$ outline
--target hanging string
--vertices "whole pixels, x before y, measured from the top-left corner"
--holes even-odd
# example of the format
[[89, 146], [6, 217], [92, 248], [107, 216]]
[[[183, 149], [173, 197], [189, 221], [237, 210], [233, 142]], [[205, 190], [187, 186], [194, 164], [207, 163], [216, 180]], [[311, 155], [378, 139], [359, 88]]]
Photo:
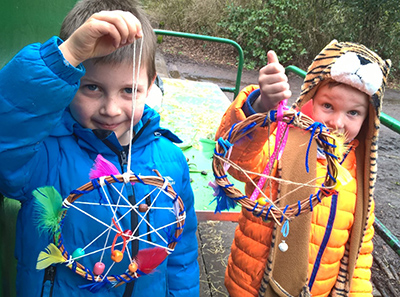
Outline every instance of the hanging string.
[[134, 117], [136, 105], [137, 95], [137, 90], [139, 81], [139, 77], [141, 65], [142, 55], [143, 45], [144, 35], [140, 40], [140, 47], [139, 51], [138, 64], [136, 68], [136, 45], [137, 41], [136, 40], [134, 41], [133, 60], [133, 83], [132, 88], [133, 92], [132, 97], [132, 106], [131, 123], [130, 128], [129, 149], [128, 154], [127, 171], [130, 175], [131, 161], [131, 154], [133, 135]]

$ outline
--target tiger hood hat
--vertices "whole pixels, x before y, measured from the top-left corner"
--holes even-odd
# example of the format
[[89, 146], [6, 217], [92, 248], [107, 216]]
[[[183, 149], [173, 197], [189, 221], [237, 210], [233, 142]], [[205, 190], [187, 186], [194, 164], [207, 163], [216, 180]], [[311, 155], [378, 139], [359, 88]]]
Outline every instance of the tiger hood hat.
[[370, 101], [368, 115], [352, 145], [355, 147], [356, 163], [356, 171], [357, 195], [353, 226], [346, 250], [348, 257], [344, 257], [345, 261], [342, 261], [340, 274], [334, 287], [341, 292], [350, 290], [349, 280], [353, 279], [354, 269], [363, 238], [366, 234], [368, 219], [373, 213], [374, 204], [373, 199], [377, 173], [377, 163], [378, 139], [382, 101], [387, 78], [391, 65], [391, 61], [382, 59], [375, 53], [362, 45], [348, 42], [338, 42], [334, 39], [317, 55], [309, 68], [301, 89], [300, 96], [292, 106], [300, 110], [305, 104], [311, 100], [320, 86], [331, 80], [347, 84], [369, 95]]
[[299, 109], [312, 98], [322, 83], [327, 81], [332, 80], [349, 85], [369, 95], [371, 104], [374, 106], [377, 116], [379, 117], [381, 108], [384, 90], [391, 65], [391, 61], [382, 59], [374, 52], [362, 45], [348, 42], [340, 42], [333, 40], [317, 55], [309, 67], [304, 81], [301, 90], [300, 96], [294, 104], [294, 107]]

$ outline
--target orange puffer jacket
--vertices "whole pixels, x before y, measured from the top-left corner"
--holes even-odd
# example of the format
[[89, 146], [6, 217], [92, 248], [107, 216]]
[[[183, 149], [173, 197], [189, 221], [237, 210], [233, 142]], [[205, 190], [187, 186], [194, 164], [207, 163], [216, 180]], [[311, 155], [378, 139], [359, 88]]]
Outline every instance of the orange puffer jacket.
[[[340, 189], [339, 195], [324, 198], [314, 209], [312, 214], [309, 247], [308, 281], [312, 296], [328, 296], [337, 282], [342, 259], [345, 254], [346, 248], [354, 221], [357, 189], [356, 176], [355, 145], [341, 165], [348, 170], [354, 178], [351, 182]], [[238, 222], [225, 276], [225, 284], [231, 297], [257, 296], [263, 276], [270, 248], [273, 223], [264, 223], [261, 218], [255, 217], [250, 211], [243, 209]], [[367, 297], [372, 296], [372, 287], [370, 283], [372, 260], [372, 238], [374, 233], [373, 226], [374, 217], [373, 213], [374, 205], [372, 205], [367, 227], [359, 253], [348, 296]], [[260, 151], [252, 145], [245, 144], [241, 142], [235, 145], [230, 159], [244, 169], [260, 173], [266, 162], [259, 157], [266, 153], [264, 148]], [[241, 92], [224, 116], [223, 123], [217, 133], [217, 137], [223, 134], [235, 123], [246, 118], [241, 108], [248, 96], [257, 86], [250, 86]], [[246, 195], [249, 197], [253, 188], [249, 180], [234, 171], [229, 172], [236, 178], [246, 183]], [[317, 176], [326, 176], [326, 159], [318, 159], [317, 166]], [[241, 157], [235, 160], [235, 149], [240, 152]], [[262, 147], [261, 142], [257, 142], [258, 139], [256, 135], [253, 140]], [[276, 196], [276, 189], [274, 189], [272, 197]]]

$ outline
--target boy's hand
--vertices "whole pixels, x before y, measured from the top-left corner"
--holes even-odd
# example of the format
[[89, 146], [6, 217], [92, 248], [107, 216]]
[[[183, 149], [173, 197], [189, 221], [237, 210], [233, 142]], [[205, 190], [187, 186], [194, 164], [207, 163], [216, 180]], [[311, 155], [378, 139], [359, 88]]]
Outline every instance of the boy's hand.
[[261, 92], [261, 96], [253, 103], [252, 108], [257, 112], [266, 112], [272, 109], [276, 108], [280, 101], [290, 98], [292, 93], [291, 94], [290, 88], [288, 83], [288, 79], [285, 73], [285, 68], [279, 63], [277, 55], [274, 51], [269, 51], [267, 55], [268, 59], [268, 64], [261, 69], [259, 73], [259, 84]]
[[129, 12], [121, 11], [104, 11], [94, 14], [81, 26], [63, 43], [59, 47], [65, 58], [75, 67], [85, 60], [92, 58], [106, 56], [119, 48], [132, 43], [134, 40], [142, 37], [141, 24], [135, 16]]

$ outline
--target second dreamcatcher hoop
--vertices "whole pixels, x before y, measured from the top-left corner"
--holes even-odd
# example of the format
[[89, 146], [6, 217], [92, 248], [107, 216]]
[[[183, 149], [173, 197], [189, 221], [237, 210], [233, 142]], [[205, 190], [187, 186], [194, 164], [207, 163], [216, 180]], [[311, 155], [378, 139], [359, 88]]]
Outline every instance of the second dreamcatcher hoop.
[[[235, 207], [237, 203], [248, 210], [253, 212], [257, 217], [261, 217], [265, 220], [273, 220], [280, 225], [283, 219], [288, 220], [292, 219], [300, 214], [308, 212], [325, 197], [332, 195], [341, 184], [345, 184], [351, 179], [345, 169], [339, 164], [337, 155], [338, 155], [339, 146], [343, 144], [339, 139], [344, 136], [332, 134], [327, 127], [319, 122], [315, 122], [308, 116], [292, 109], [286, 110], [279, 111], [275, 110], [265, 113], [257, 113], [236, 124], [217, 141], [212, 164], [215, 180], [211, 184], [214, 189], [217, 203], [216, 213], [222, 210], [228, 210]], [[257, 184], [248, 177], [250, 181], [254, 184], [257, 193], [261, 193], [266, 199], [266, 203], [261, 203], [252, 197], [250, 198], [245, 195], [228, 179], [227, 168], [231, 167], [245, 174], [248, 174], [229, 159], [230, 150], [234, 149], [234, 144], [245, 137], [247, 137], [256, 129], [260, 127], [265, 127], [271, 124], [285, 124], [285, 130], [279, 139], [276, 140], [279, 147], [285, 141], [284, 136], [290, 125], [310, 132], [309, 148], [313, 138], [325, 154], [327, 162], [327, 173], [324, 181], [318, 191], [310, 197], [299, 200], [295, 204], [278, 207], [269, 197], [266, 197], [262, 190]], [[308, 154], [305, 161], [307, 168], [308, 164]], [[268, 164], [274, 163], [275, 159]]]

